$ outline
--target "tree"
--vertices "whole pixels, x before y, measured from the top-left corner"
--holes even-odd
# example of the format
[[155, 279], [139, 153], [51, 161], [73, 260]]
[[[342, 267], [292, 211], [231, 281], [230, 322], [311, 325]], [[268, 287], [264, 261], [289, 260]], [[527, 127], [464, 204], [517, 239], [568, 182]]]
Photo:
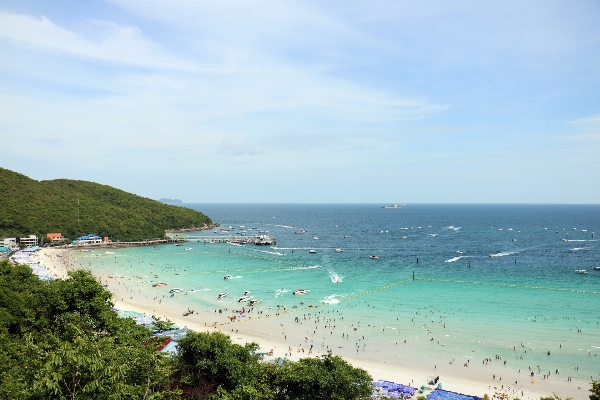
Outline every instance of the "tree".
[[600, 381], [596, 380], [592, 380], [592, 383], [591, 381], [592, 386], [590, 389], [591, 394], [589, 395], [590, 400], [600, 400]]
[[277, 400], [304, 400], [317, 399], [329, 400], [370, 399], [373, 391], [372, 378], [365, 370], [351, 366], [339, 356], [334, 356], [330, 352], [319, 358], [304, 358], [296, 362], [284, 362], [282, 366], [274, 368], [274, 384]]

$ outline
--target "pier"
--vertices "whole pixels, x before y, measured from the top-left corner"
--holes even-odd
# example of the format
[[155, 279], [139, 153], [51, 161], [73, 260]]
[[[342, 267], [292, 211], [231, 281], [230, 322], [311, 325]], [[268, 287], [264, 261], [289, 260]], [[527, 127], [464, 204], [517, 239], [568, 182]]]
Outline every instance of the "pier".
[[187, 236], [184, 238], [188, 241], [192, 241], [208, 243], [225, 243], [244, 244], [267, 245], [276, 245], [276, 239], [268, 235], [239, 236], [235, 236], [229, 235], [227, 236], [222, 235], [218, 236]]

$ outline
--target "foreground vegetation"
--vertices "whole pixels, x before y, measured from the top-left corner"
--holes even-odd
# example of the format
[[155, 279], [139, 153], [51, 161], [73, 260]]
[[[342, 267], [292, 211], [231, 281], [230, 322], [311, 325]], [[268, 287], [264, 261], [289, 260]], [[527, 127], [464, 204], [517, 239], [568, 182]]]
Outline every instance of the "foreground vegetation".
[[352, 367], [339, 357], [330, 354], [317, 358], [306, 358], [296, 362], [284, 361], [280, 364], [265, 364], [256, 353], [259, 345], [252, 343], [242, 346], [232, 343], [229, 336], [219, 333], [190, 333], [179, 342], [179, 353], [174, 357], [155, 351], [162, 340], [153, 338], [149, 329], [136, 325], [132, 320], [119, 318], [111, 308], [110, 295], [87, 270], [70, 273], [70, 279], [45, 282], [38, 279], [27, 266], [12, 266], [7, 260], [0, 262], [0, 399], [226, 399], [230, 400], [261, 399], [283, 400], [302, 399], [369, 399], [372, 391], [371, 377], [366, 371]]
[[45, 181], [37, 181], [15, 172], [0, 167], [0, 237], [16, 237], [34, 234], [41, 236], [51, 232], [59, 232], [65, 237], [73, 239], [85, 234], [94, 233], [103, 237], [107, 236], [113, 240], [134, 240], [163, 237], [167, 229], [187, 229], [211, 224], [210, 218], [203, 214], [194, 210], [165, 204], [122, 191], [105, 185], [84, 181], [61, 179]]

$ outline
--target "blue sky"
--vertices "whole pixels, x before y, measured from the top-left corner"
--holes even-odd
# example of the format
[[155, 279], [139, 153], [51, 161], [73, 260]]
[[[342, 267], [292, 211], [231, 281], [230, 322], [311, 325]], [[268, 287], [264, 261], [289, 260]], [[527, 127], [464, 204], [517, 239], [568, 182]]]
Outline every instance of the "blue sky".
[[150, 198], [179, 198], [186, 202], [443, 203], [600, 203], [600, 1], [287, 1], [129, 1], [3, 1], [0, 7], [0, 165], [39, 180], [62, 178], [79, 179], [103, 183]]

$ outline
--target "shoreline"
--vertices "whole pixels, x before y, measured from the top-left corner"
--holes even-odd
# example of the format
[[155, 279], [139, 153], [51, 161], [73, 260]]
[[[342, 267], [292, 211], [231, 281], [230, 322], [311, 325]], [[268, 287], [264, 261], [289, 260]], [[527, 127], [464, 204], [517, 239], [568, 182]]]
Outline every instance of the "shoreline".
[[[445, 390], [483, 397], [484, 393], [491, 396], [496, 392], [506, 391], [509, 386], [514, 390], [517, 380], [516, 391], [521, 399], [535, 399], [555, 393], [559, 396], [580, 399], [589, 399], [590, 382], [567, 382], [566, 377], [552, 375], [549, 379], [542, 379], [537, 373], [532, 381], [527, 370], [519, 373], [508, 371], [499, 363], [481, 364], [473, 357], [474, 364], [458, 362], [452, 364], [438, 356], [424, 355], [412, 353], [409, 346], [400, 344], [391, 352], [373, 350], [362, 347], [352, 347], [352, 342], [342, 348], [329, 348], [326, 342], [306, 334], [303, 323], [295, 324], [295, 317], [300, 316], [305, 309], [289, 309], [279, 313], [272, 309], [271, 314], [251, 315], [231, 323], [227, 318], [228, 310], [221, 314], [212, 309], [197, 310], [192, 316], [184, 317], [182, 307], [165, 302], [159, 303], [143, 295], [135, 295], [134, 291], [128, 288], [127, 282], [120, 282], [118, 278], [102, 280], [102, 276], [96, 278], [114, 294], [112, 300], [117, 309], [134, 311], [168, 318], [181, 328], [185, 327], [197, 331], [220, 331], [229, 335], [234, 343], [257, 342], [261, 352], [268, 352], [273, 348], [273, 357], [286, 357], [294, 361], [302, 357], [323, 355], [329, 349], [335, 355], [339, 355], [352, 365], [367, 370], [375, 381], [382, 379], [418, 387], [425, 385], [427, 376], [439, 376]], [[36, 257], [58, 278], [67, 277], [67, 271], [80, 268], [69, 249], [46, 249], [40, 251]], [[332, 308], [316, 307], [312, 313], [331, 312]], [[320, 319], [304, 323], [324, 323]], [[60, 252], [64, 257], [57, 257]]]

